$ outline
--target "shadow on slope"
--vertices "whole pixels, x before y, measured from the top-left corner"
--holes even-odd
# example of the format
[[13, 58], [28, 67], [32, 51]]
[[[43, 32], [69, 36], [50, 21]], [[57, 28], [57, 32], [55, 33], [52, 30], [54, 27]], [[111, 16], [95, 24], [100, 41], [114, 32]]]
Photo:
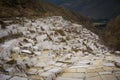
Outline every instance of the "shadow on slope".
[[108, 24], [103, 33], [103, 40], [105, 41], [105, 45], [106, 44], [112, 48], [116, 50], [120, 50], [120, 15], [116, 18], [111, 20]]

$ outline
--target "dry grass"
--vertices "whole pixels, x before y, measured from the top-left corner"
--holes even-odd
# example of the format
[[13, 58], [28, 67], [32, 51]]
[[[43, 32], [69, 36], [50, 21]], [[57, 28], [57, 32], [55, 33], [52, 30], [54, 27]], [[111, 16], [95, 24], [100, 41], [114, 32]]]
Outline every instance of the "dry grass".
[[104, 31], [103, 35], [103, 39], [107, 45], [116, 50], [120, 50], [120, 16], [118, 16], [118, 17], [110, 21], [107, 26], [105, 30]]

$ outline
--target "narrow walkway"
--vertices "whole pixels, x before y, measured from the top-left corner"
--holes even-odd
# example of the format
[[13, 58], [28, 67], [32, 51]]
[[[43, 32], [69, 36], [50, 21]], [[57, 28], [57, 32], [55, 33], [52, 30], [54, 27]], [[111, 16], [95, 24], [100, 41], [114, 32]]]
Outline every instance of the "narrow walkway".
[[[65, 70], [61, 76], [60, 76], [55, 80], [120, 80], [120, 68], [117, 68], [112, 61], [112, 60], [119, 59], [119, 57], [113, 55], [109, 55], [109, 56], [102, 58], [101, 56], [97, 58], [97, 57], [84, 57], [79, 60], [81, 61], [79, 61], [72, 66], [66, 69]], [[92, 58], [91, 60], [89, 59]], [[94, 59], [96, 58], [96, 60]]]

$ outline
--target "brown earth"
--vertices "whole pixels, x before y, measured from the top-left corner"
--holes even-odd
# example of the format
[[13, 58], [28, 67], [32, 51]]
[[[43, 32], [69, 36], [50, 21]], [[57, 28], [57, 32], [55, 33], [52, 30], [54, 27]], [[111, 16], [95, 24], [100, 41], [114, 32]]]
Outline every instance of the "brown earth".
[[105, 45], [106, 44], [112, 48], [116, 50], [120, 50], [120, 14], [119, 16], [114, 19], [113, 19], [109, 22], [107, 26], [103, 32], [103, 40], [105, 41]]

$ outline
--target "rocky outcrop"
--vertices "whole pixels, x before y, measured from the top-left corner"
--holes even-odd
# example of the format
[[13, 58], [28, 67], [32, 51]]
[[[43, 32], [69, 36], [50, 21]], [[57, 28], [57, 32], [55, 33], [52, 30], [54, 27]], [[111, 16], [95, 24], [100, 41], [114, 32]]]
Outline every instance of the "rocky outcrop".
[[[64, 72], [67, 68], [73, 70], [71, 69], [83, 67], [87, 68], [91, 66], [91, 67], [100, 64], [100, 66], [110, 66], [114, 66], [114, 62], [110, 61], [114, 59], [103, 57], [106, 55], [111, 55], [110, 52], [107, 47], [102, 44], [101, 41], [98, 36], [89, 30], [83, 27], [82, 25], [70, 22], [65, 20], [60, 16], [51, 16], [53, 17], [39, 18], [32, 21], [31, 20], [26, 18], [24, 19], [25, 21], [24, 26], [18, 24], [14, 24], [15, 28], [15, 29], [23, 34], [23, 36], [15, 39], [9, 40], [4, 43], [0, 44], [0, 79], [5, 80], [5, 79], [14, 80], [29, 80], [27, 79], [36, 80], [55, 80], [58, 75]], [[96, 63], [99, 62], [104, 62], [101, 60], [106, 60], [110, 62], [103, 65], [104, 64]], [[5, 31], [10, 30], [12, 29], [9, 26], [7, 30], [6, 28]]]

